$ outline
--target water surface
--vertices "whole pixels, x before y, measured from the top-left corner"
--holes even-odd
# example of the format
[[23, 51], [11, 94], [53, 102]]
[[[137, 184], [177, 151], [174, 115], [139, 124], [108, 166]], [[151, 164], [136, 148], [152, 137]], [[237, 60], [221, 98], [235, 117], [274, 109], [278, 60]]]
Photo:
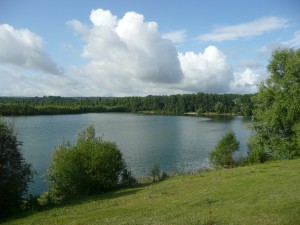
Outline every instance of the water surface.
[[45, 176], [51, 157], [54, 148], [62, 142], [67, 141], [75, 142], [78, 132], [86, 128], [89, 123], [94, 123], [97, 136], [102, 136], [104, 139], [116, 142], [124, 157], [128, 166], [136, 177], [148, 176], [153, 165], [159, 163], [162, 170], [167, 172], [174, 171], [191, 170], [203, 167], [207, 164], [209, 152], [213, 149], [220, 138], [229, 130], [233, 130], [236, 134], [241, 146], [240, 150], [241, 154], [245, 154], [246, 150], [246, 142], [251, 133], [246, 127], [250, 121], [241, 117], [215, 117], [211, 118], [203, 117], [181, 116], [145, 115], [140, 114], [106, 113], [96, 114], [69, 115], [41, 116], [31, 116], [9, 117], [8, 120], [13, 122], [16, 128], [19, 138], [23, 143], [22, 150], [26, 161], [32, 164], [34, 169], [37, 173], [34, 179], [34, 183], [30, 185], [29, 189], [30, 193], [37, 194], [47, 190], [47, 186], [45, 182]]

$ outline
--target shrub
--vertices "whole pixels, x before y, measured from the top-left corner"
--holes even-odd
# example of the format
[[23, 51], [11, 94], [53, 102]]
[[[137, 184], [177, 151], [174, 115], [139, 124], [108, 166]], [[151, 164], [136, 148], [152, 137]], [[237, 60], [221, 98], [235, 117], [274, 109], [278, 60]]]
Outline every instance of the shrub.
[[164, 180], [170, 177], [169, 176], [166, 172], [163, 172], [161, 176], [160, 177], [160, 181]]
[[121, 174], [121, 178], [120, 185], [123, 187], [130, 187], [138, 184], [138, 181], [132, 176], [131, 171], [130, 171], [125, 168], [122, 172]]
[[155, 182], [160, 180], [160, 168], [159, 164], [155, 164], [155, 166], [154, 164], [151, 170], [152, 181]]
[[168, 176], [166, 172], [162, 172], [161, 174], [161, 170], [159, 164], [155, 164], [155, 166], [154, 164], [151, 170], [152, 181], [155, 182], [164, 180], [168, 178]]
[[8, 124], [0, 117], [0, 191], [1, 195], [0, 200], [0, 217], [4, 216], [11, 212], [16, 211], [21, 209], [25, 194], [27, 190], [28, 183], [32, 180], [33, 172], [30, 164], [26, 163], [21, 153], [20, 148], [22, 143], [17, 140], [17, 136], [12, 126]]
[[[92, 124], [84, 131], [79, 133], [76, 144], [73, 146], [69, 143], [65, 143], [58, 146], [55, 150], [52, 156], [52, 162], [49, 167], [48, 181], [50, 186], [49, 193], [53, 201], [58, 202], [75, 196], [93, 194], [99, 193], [111, 190], [121, 185], [125, 178], [125, 173], [127, 176], [127, 185], [131, 176], [126, 169], [126, 165], [122, 157], [122, 154], [114, 142], [105, 141], [101, 138], [95, 136], [95, 130]], [[120, 178], [123, 173], [123, 180]]]
[[30, 194], [25, 200], [24, 202], [25, 204], [24, 203], [24, 208], [27, 212], [32, 213], [33, 213], [39, 210], [41, 206], [38, 200], [39, 198], [39, 196]]
[[235, 164], [234, 157], [234, 152], [238, 150], [239, 148], [239, 143], [237, 140], [233, 131], [229, 131], [218, 143], [215, 148], [210, 154], [210, 162], [215, 165], [217, 166], [224, 167], [231, 167]]

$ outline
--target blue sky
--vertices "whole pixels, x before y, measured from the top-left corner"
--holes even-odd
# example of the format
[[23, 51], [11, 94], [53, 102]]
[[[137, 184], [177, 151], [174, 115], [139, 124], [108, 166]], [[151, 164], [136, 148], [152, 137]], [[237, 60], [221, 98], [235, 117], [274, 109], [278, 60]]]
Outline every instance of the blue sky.
[[233, 0], [223, 1], [212, 0], [208, 1], [192, 0], [181, 1], [151, 0], [146, 1], [136, 0], [93, 0], [85, 1], [67, 0], [63, 1], [29, 0], [0, 0], [0, 96], [39, 96], [50, 95], [73, 96], [134, 96], [204, 92], [217, 93], [254, 93], [258, 82], [262, 81], [268, 76], [266, 66], [273, 50], [280, 47], [284, 47], [297, 49], [300, 45], [300, 2], [296, 0], [263, 0], [243, 1]]

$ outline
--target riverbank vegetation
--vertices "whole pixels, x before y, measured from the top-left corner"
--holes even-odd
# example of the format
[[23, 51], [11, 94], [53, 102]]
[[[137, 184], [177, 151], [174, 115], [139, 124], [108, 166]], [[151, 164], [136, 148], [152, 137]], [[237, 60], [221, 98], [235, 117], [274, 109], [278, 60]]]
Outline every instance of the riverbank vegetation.
[[[292, 49], [276, 49], [273, 53], [267, 68], [270, 74], [266, 81], [258, 84], [258, 93], [252, 98], [253, 106], [253, 114], [250, 128], [254, 131], [254, 135], [248, 140], [248, 156], [242, 160], [245, 163], [262, 163], [269, 160], [292, 159], [300, 157], [300, 49], [296, 51]], [[233, 133], [229, 132], [220, 141], [213, 152], [210, 153], [210, 161], [217, 166], [230, 167], [233, 163], [233, 152], [238, 148], [238, 142], [235, 138]]]
[[251, 99], [252, 94], [241, 95], [235, 94], [218, 94], [199, 93], [195, 94], [190, 94], [163, 96], [129, 97], [62, 97], [58, 96], [32, 97], [0, 97], [0, 114], [8, 116], [23, 115], [42, 115], [65, 114], [71, 114], [97, 112], [149, 112], [159, 114], [181, 115], [185, 113], [196, 112], [200, 115], [204, 113], [231, 114], [237, 114], [247, 116], [252, 116], [252, 107], [253, 107]]
[[27, 190], [28, 183], [32, 180], [33, 172], [30, 164], [26, 163], [21, 152], [21, 148], [22, 143], [18, 139], [15, 131], [11, 125], [6, 122], [0, 117], [0, 219], [5, 216], [11, 213], [20, 211], [23, 205], [24, 195], [26, 194]]
[[209, 154], [210, 162], [214, 165], [218, 167], [221, 167], [230, 168], [234, 166], [237, 166], [238, 164], [237, 160], [234, 159], [234, 153], [239, 150], [239, 142], [236, 138], [235, 134], [233, 131], [229, 131], [217, 144], [214, 150]]
[[130, 171], [128, 172], [127, 167], [120, 150], [114, 142], [106, 141], [101, 138], [95, 136], [95, 130], [93, 125], [89, 125], [86, 129], [78, 134], [78, 137], [75, 145], [71, 145], [70, 142], [62, 143], [56, 148], [52, 154], [52, 160], [49, 167], [48, 177], [49, 191], [43, 194], [43, 204], [56, 203], [60, 203], [72, 198], [85, 195], [97, 194], [113, 190], [118, 188], [135, 185], [137, 182], [131, 175]]
[[31, 214], [19, 215], [5, 222], [7, 225], [22, 224], [119, 224], [195, 224], [203, 225], [214, 224], [251, 225], [255, 224], [274, 225], [298, 225], [300, 220], [300, 209], [299, 205], [300, 199], [300, 179], [299, 175], [300, 167], [300, 159], [295, 160], [270, 162], [224, 170], [217, 170], [202, 174], [173, 177], [161, 182], [143, 184], [133, 188], [125, 189], [100, 195], [75, 199], [63, 205], [52, 206]]
[[259, 84], [257, 95], [252, 98], [254, 108], [251, 127], [254, 132], [254, 136], [250, 138], [248, 146], [249, 148], [249, 153], [248, 160], [251, 162], [263, 162], [268, 160], [289, 159], [295, 158], [300, 156], [300, 49], [296, 50], [290, 49], [279, 49], [274, 51], [268, 66], [269, 76], [266, 81]]

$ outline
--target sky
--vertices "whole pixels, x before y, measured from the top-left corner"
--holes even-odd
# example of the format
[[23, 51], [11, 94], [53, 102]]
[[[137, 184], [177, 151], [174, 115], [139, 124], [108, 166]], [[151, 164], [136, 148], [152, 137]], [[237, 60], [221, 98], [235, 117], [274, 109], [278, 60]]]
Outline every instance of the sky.
[[247, 94], [256, 92], [258, 83], [264, 81], [268, 76], [267, 65], [275, 48], [291, 48], [298, 49], [300, 45], [300, 0], [253, 0], [249, 1], [233, 0], [168, 0], [90, 0], [86, 1], [72, 0], [0, 0], [0, 96], [113, 96], [117, 97], [130, 96], [165, 95], [203, 92], [208, 93], [228, 93]]

